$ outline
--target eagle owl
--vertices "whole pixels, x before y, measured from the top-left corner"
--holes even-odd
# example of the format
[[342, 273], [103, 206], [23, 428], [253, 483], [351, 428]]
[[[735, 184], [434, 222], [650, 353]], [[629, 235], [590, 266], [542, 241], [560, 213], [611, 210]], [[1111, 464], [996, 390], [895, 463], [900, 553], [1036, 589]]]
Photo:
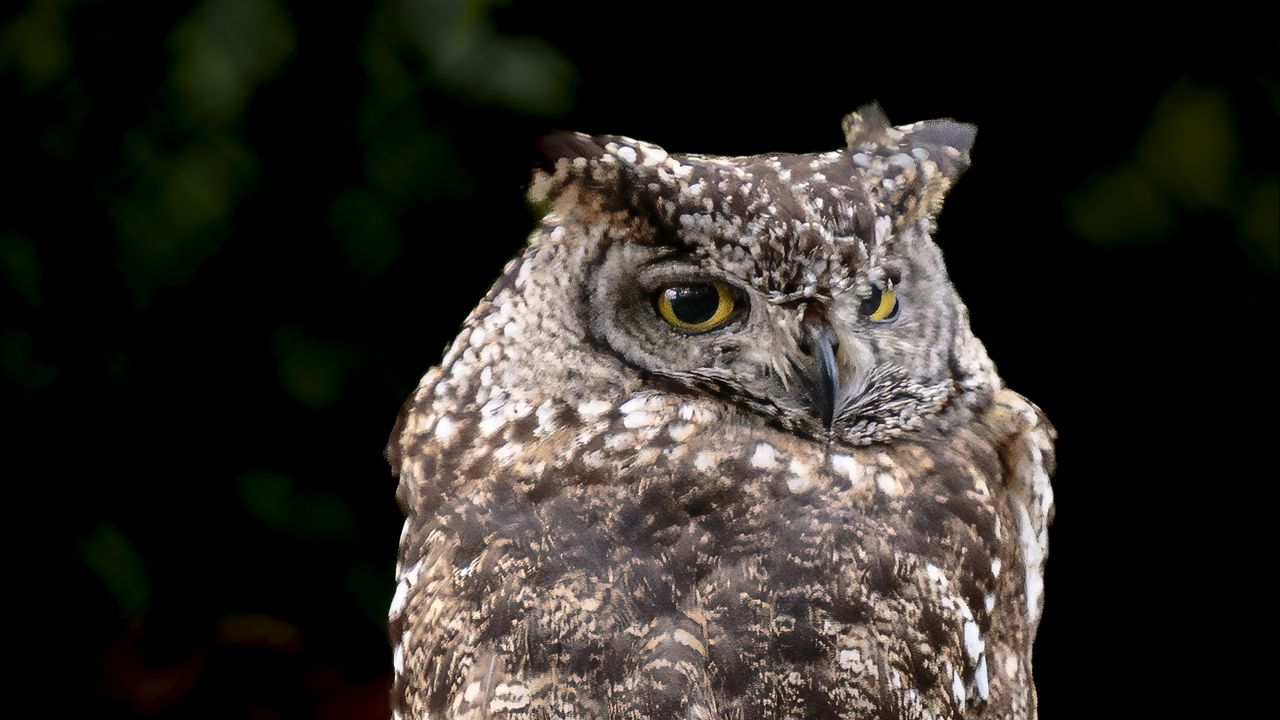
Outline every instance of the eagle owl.
[[405, 514], [390, 625], [394, 667], [393, 718], [626, 720], [746, 720], [818, 718], [1035, 718], [1031, 653], [1042, 604], [1054, 431], [1036, 406], [1004, 387], [948, 278], [931, 233], [945, 194], [967, 164], [975, 127], [944, 119], [893, 127], [874, 105], [845, 117], [846, 148], [821, 154], [730, 157], [668, 153], [658, 146], [621, 137], [562, 134], [545, 138], [529, 195], [547, 211], [527, 245], [468, 318], [439, 365], [428, 372], [401, 413], [388, 448]]

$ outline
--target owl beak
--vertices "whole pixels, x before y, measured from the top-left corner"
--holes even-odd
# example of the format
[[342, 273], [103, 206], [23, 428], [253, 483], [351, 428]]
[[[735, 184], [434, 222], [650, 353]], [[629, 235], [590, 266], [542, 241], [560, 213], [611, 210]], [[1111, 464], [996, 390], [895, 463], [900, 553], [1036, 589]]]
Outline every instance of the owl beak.
[[814, 411], [828, 430], [832, 427], [840, 383], [836, 354], [839, 344], [835, 334], [827, 324], [806, 324], [808, 338], [806, 351], [812, 360], [805, 374]]

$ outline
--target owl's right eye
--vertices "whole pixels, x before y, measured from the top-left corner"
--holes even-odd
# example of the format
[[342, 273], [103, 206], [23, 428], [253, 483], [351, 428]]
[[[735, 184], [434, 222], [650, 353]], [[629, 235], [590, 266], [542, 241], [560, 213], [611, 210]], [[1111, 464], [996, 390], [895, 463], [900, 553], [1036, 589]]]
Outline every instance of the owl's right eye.
[[695, 333], [707, 332], [723, 325], [732, 317], [735, 306], [735, 293], [727, 284], [719, 282], [664, 287], [655, 294], [655, 304], [662, 319], [676, 328]]

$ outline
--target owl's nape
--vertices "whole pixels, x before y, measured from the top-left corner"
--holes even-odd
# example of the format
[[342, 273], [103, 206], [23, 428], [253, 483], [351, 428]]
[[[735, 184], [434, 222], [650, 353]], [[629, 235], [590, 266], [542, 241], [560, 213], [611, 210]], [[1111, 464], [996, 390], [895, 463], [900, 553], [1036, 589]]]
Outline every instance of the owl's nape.
[[390, 625], [396, 671], [392, 705], [399, 718], [599, 718], [613, 720], [840, 718], [1035, 717], [1030, 653], [1042, 601], [1041, 580], [1051, 508], [1052, 428], [1035, 407], [1003, 386], [950, 283], [931, 232], [944, 195], [967, 163], [973, 127], [945, 120], [892, 127], [875, 107], [846, 118], [846, 147], [822, 154], [727, 157], [676, 154], [627, 138], [561, 134], [544, 140], [545, 161], [529, 193], [548, 210], [528, 245], [472, 314], [440, 364], [425, 376], [390, 439], [406, 515]]

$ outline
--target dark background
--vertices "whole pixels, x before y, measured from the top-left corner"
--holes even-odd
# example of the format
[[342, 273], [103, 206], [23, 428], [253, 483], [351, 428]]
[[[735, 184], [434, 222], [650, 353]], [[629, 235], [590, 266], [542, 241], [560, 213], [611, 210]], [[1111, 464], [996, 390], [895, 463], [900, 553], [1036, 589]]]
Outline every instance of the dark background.
[[527, 2], [205, 0], [158, 3], [39, 1], [0, 15], [0, 154], [6, 186], [0, 197], [0, 363], [11, 557], [10, 597], [28, 605], [10, 618], [33, 642], [25, 672], [57, 686], [56, 707], [108, 717], [385, 717], [390, 664], [384, 624], [401, 521], [382, 448], [400, 404], [528, 233], [534, 218], [522, 198], [536, 136], [554, 128], [632, 135], [678, 151], [730, 154], [838, 149], [842, 114], [875, 98], [897, 123], [950, 115], [980, 126], [972, 169], [952, 193], [937, 234], [976, 329], [1010, 385], [1041, 405], [1060, 429], [1057, 508], [1036, 668], [1044, 719], [1181, 712], [1222, 717], [1256, 692], [1237, 647], [1262, 642], [1271, 523], [1264, 514], [1273, 473], [1260, 461], [1276, 439], [1275, 322], [1280, 246], [1276, 42], [1263, 21], [1214, 6], [1181, 23], [1150, 19], [1124, 27], [1080, 8], [957, 22], [911, 6], [755, 14], [740, 6], [566, 6]]

